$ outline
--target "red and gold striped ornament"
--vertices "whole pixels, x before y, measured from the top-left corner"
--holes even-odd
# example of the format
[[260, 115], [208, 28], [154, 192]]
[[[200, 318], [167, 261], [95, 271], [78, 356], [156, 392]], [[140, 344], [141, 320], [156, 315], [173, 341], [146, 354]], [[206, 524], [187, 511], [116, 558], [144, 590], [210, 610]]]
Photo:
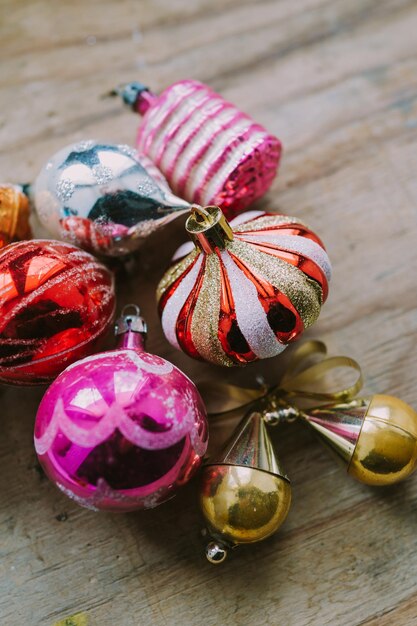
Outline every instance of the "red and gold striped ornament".
[[169, 342], [192, 357], [225, 366], [243, 365], [256, 360], [275, 356], [284, 350], [287, 344], [297, 339], [304, 330], [315, 322], [327, 297], [331, 270], [329, 259], [322, 242], [306, 225], [296, 218], [257, 211], [251, 211], [237, 217], [229, 224], [218, 207], [193, 207], [185, 226], [193, 241], [181, 246], [174, 256], [172, 265], [159, 283], [157, 296], [163, 329]]

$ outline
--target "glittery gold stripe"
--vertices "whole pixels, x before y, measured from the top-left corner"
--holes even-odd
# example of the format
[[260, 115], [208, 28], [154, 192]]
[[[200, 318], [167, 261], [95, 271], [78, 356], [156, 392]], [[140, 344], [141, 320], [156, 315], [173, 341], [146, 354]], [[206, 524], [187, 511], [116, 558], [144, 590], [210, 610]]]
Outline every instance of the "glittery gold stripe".
[[280, 259], [259, 251], [252, 245], [235, 239], [228, 245], [228, 251], [244, 262], [289, 298], [302, 319], [305, 328], [311, 326], [319, 316], [322, 302], [322, 291], [320, 286], [313, 280], [309, 278], [298, 268]]
[[265, 228], [270, 228], [276, 226], [288, 224], [299, 224], [303, 226], [306, 226], [302, 221], [293, 217], [282, 215], [267, 215], [263, 217], [256, 218], [247, 222], [242, 223], [234, 228], [234, 232], [239, 232], [256, 231], [261, 230]]
[[229, 367], [235, 365], [231, 359], [226, 355], [219, 340], [218, 336], [220, 309], [221, 283], [220, 263], [216, 254], [209, 254], [207, 257], [204, 279], [192, 314], [191, 333], [193, 343], [198, 352], [204, 359], [216, 364]]
[[157, 302], [159, 302], [161, 298], [164, 293], [172, 284], [191, 264], [199, 253], [196, 247], [194, 250], [167, 270], [159, 283], [156, 290], [156, 294]]

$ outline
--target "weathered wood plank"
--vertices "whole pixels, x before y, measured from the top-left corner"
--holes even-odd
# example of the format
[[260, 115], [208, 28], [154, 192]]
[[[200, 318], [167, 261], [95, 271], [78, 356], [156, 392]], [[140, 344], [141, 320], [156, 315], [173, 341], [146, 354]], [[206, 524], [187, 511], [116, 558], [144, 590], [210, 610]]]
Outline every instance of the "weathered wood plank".
[[[60, 2], [5, 0], [0, 4], [2, 53], [0, 132], [0, 169], [3, 180], [31, 181], [46, 158], [65, 143], [91, 136], [119, 142], [133, 142], [138, 120], [117, 102], [99, 97], [119, 82], [140, 78], [158, 91], [177, 78], [192, 77], [204, 79], [283, 138], [285, 153], [280, 175], [262, 205], [303, 218], [322, 236], [334, 264], [334, 278], [330, 298], [310, 336], [325, 339], [332, 353], [350, 354], [364, 365], [367, 392], [387, 391], [417, 406], [417, 299], [415, 290], [417, 199], [417, 8], [412, 0], [274, 0], [122, 1]], [[123, 516], [99, 515], [77, 508], [47, 482], [38, 468], [32, 446], [33, 421], [43, 389], [0, 389], [0, 490], [0, 623], [9, 626], [32, 624], [49, 626], [68, 616], [86, 612], [90, 626], [157, 624], [328, 626], [404, 626], [416, 622], [417, 562], [417, 480], [386, 490], [371, 490], [350, 481], [301, 425], [284, 428], [273, 436], [293, 484], [294, 503], [282, 531], [264, 544], [238, 551], [222, 568], [212, 569], [203, 561], [195, 480], [174, 500], [154, 511]], [[211, 366], [195, 363], [166, 344], [156, 315], [153, 291], [173, 251], [184, 238], [181, 223], [176, 223], [146, 244], [132, 273], [119, 278], [120, 304], [138, 299], [150, 326], [149, 349], [170, 359], [196, 380], [219, 377], [249, 383], [259, 372], [272, 382], [282, 371], [289, 355], [236, 372], [222, 372]], [[212, 424], [212, 446], [221, 441], [234, 424]]]

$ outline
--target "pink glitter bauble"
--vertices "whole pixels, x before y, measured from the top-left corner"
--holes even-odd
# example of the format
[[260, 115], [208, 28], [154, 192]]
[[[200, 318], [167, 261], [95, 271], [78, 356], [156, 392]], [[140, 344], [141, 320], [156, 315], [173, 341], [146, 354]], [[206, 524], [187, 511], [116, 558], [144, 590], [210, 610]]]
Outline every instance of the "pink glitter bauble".
[[263, 127], [207, 86], [195, 80], [182, 80], [170, 86], [157, 96], [138, 83], [132, 83], [119, 91], [127, 103], [143, 116], [137, 135], [137, 149], [151, 159], [165, 176], [174, 193], [192, 203], [220, 206], [228, 218], [233, 217], [266, 193], [276, 175], [282, 149], [280, 141]]
[[71, 363], [92, 353], [107, 332], [113, 320], [115, 304], [113, 277], [110, 271], [89, 254], [69, 244], [50, 240], [32, 240], [12, 244], [1, 249], [0, 257], [0, 381], [16, 384], [38, 384], [51, 381]]
[[130, 339], [126, 345], [135, 346], [102, 353], [82, 360], [66, 369], [47, 390], [37, 413], [35, 429], [35, 446], [41, 464], [52, 481], [67, 495], [81, 505], [94, 510], [127, 511], [154, 507], [173, 496], [176, 489], [188, 481], [200, 464], [207, 447], [207, 426], [205, 409], [196, 387], [181, 371], [164, 359], [143, 351], [141, 335], [136, 333], [136, 347]]

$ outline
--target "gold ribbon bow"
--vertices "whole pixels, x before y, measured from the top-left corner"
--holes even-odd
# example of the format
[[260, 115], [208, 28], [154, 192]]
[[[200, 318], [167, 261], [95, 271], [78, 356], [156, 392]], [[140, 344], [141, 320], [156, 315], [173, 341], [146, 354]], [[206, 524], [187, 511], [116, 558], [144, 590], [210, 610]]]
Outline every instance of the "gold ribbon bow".
[[[282, 409], [283, 404], [290, 407], [300, 401], [309, 401], [320, 402], [346, 402], [354, 398], [363, 386], [363, 380], [360, 366], [354, 359], [344, 356], [327, 357], [327, 347], [322, 341], [311, 340], [300, 345], [293, 355], [285, 374], [279, 384], [268, 388], [264, 385], [256, 389], [242, 387], [226, 383], [203, 382], [199, 387], [210, 416], [234, 415], [244, 409], [252, 408], [272, 413], [278, 406]], [[336, 372], [342, 369], [347, 370], [350, 376], [354, 373], [355, 377], [353, 382], [347, 383], [345, 374], [342, 382], [336, 382], [336, 390], [328, 390], [329, 384], [325, 379], [329, 374], [338, 379]], [[294, 416], [298, 415], [296, 409]]]

